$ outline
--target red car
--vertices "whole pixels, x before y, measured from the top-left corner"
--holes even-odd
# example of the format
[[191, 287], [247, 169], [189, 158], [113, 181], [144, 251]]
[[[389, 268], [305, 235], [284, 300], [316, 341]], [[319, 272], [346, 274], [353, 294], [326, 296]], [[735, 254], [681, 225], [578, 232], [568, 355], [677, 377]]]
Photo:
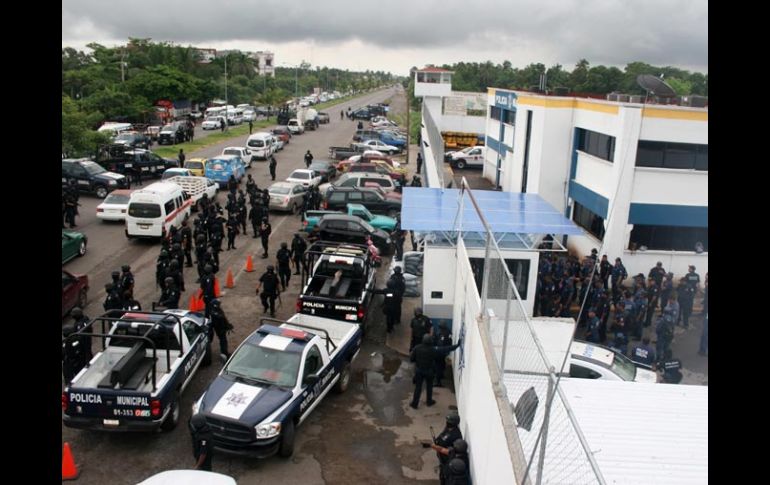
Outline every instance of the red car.
[[272, 134], [284, 142], [284, 144], [289, 144], [290, 140], [292, 136], [288, 129], [284, 128], [275, 128], [271, 130]]
[[62, 319], [73, 307], [78, 306], [85, 308], [87, 301], [87, 295], [89, 287], [87, 275], [76, 275], [62, 269]]

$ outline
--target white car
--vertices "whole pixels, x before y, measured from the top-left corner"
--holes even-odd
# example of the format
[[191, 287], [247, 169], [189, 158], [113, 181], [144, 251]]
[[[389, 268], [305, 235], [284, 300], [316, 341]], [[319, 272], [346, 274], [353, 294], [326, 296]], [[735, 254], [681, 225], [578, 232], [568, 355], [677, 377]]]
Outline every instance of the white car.
[[119, 189], [109, 193], [102, 203], [97, 206], [96, 213], [97, 218], [102, 220], [117, 221], [125, 221], [129, 201], [132, 190]]
[[237, 483], [232, 477], [218, 473], [200, 470], [169, 470], [153, 475], [136, 485], [237, 485]]
[[256, 121], [257, 117], [256, 112], [252, 110], [245, 110], [242, 115], [243, 117], [244, 122], [252, 121]]
[[370, 139], [356, 144], [354, 145], [367, 149], [376, 150], [383, 153], [390, 154], [394, 154], [400, 152], [400, 148], [390, 145], [388, 145], [379, 140]]
[[300, 134], [304, 133], [305, 129], [303, 125], [299, 123], [298, 119], [294, 118], [293, 118], [288, 121], [287, 128], [292, 134]]
[[161, 180], [166, 180], [173, 177], [182, 176], [189, 177], [194, 176], [190, 169], [186, 168], [169, 168], [162, 174]]
[[658, 383], [658, 376], [655, 372], [635, 363], [620, 353], [600, 345], [579, 341], [573, 341], [571, 348], [571, 352], [569, 376], [573, 378], [579, 378], [619, 380], [648, 383]]
[[223, 150], [221, 155], [234, 155], [239, 156], [244, 163], [245, 163], [247, 168], [251, 168], [252, 160], [252, 152], [248, 148], [244, 147], [227, 147]]
[[286, 180], [288, 182], [292, 182], [301, 184], [306, 187], [317, 186], [321, 183], [322, 178], [321, 175], [313, 170], [305, 169], [298, 169], [294, 170]]
[[462, 169], [466, 167], [470, 167], [479, 168], [483, 167], [486, 147], [482, 146], [472, 146], [459, 151], [450, 152], [447, 157], [450, 164], [453, 168]]
[[203, 121], [201, 126], [203, 130], [216, 130], [221, 129], [221, 120], [224, 120], [224, 117], [220, 116], [210, 116]]
[[273, 140], [273, 152], [276, 152], [283, 149], [284, 147], [284, 142], [278, 137], [274, 137]]

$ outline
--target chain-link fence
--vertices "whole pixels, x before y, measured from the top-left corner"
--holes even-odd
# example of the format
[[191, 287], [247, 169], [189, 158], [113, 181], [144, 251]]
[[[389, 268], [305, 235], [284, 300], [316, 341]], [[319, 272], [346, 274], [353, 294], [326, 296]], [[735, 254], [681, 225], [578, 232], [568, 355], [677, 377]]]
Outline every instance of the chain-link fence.
[[[571, 341], [575, 322], [569, 319], [538, 319], [537, 327], [532, 325], [520, 293], [534, 298], [535, 288], [527, 288], [530, 266], [538, 261], [535, 253], [528, 259], [505, 257], [478, 206], [472, 192], [463, 178], [461, 195], [460, 212], [464, 204], [472, 204], [486, 229], [483, 258], [469, 256], [474, 277], [481, 285], [480, 291], [482, 320], [487, 326], [488, 348], [492, 349], [500, 378], [497, 382], [498, 393], [508, 398], [509, 406], [502, 411], [511, 413], [503, 422], [515, 423], [515, 430], [505, 430], [509, 440], [518, 439], [523, 453], [524, 469], [515, 470], [517, 482], [521, 484], [603, 484], [604, 480], [565, 398], [558, 387], [558, 377]], [[458, 234], [463, 234], [458, 217]]]

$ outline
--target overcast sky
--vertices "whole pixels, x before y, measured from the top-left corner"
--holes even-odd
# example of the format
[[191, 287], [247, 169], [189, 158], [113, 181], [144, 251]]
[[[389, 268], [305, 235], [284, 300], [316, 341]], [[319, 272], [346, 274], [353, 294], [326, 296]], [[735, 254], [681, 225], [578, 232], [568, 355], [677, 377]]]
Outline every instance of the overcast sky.
[[406, 76], [410, 67], [432, 64], [510, 60], [514, 67], [523, 67], [532, 62], [541, 62], [549, 66], [558, 63], [570, 71], [579, 59], [585, 58], [593, 65], [613, 65], [623, 68], [628, 62], [637, 61], [703, 72], [708, 72], [708, 0], [293, 0], [135, 0], [122, 4], [101, 0], [62, 0], [62, 46], [82, 49], [92, 41], [111, 47], [124, 44], [130, 36], [216, 49], [269, 50], [274, 51], [276, 65], [288, 64], [295, 65], [304, 60], [315, 66], [339, 67], [354, 70], [383, 70]]

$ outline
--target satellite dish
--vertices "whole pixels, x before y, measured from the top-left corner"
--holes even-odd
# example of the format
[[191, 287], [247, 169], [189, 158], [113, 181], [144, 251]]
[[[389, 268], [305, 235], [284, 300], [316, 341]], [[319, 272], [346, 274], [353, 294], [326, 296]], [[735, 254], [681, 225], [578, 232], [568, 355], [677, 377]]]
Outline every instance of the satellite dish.
[[665, 98], [674, 97], [676, 96], [674, 89], [661, 79], [653, 75], [647, 74], [644, 74], [637, 76], [637, 84], [644, 89], [648, 94], [651, 93], [659, 97]]

